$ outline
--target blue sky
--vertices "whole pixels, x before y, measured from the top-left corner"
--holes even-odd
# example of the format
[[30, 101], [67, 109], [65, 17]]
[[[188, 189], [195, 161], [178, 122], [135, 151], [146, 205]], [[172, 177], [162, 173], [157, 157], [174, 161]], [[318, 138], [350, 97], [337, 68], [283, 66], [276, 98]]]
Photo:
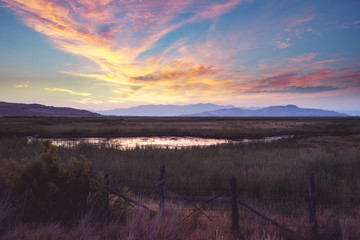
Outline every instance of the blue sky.
[[284, 0], [280, 1], [244, 1], [238, 0], [220, 1], [197, 0], [168, 1], [162, 0], [142, 1], [88, 0], [0, 0], [0, 101], [35, 103], [57, 106], [65, 106], [95, 110], [134, 106], [142, 104], [178, 104], [205, 103], [230, 104], [243, 107], [295, 104], [302, 107], [312, 107], [328, 109], [359, 109], [360, 95], [360, 2], [351, 0], [337, 1]]

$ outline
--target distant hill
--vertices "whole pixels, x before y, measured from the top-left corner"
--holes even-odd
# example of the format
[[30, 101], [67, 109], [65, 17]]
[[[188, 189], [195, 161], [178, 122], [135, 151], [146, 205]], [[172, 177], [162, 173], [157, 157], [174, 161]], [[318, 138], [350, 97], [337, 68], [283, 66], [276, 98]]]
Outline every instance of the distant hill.
[[38, 104], [30, 104], [14, 103], [0, 102], [0, 116], [40, 116], [63, 117], [98, 117], [101, 115], [85, 110], [80, 110], [72, 108], [58, 107], [47, 106]]
[[195, 114], [201, 112], [209, 111], [213, 111], [221, 109], [229, 109], [235, 107], [231, 105], [217, 105], [208, 103], [204, 104], [200, 103], [201, 104], [181, 105], [143, 105], [134, 107], [109, 110], [99, 111], [94, 112], [104, 115], [121, 116], [177, 116], [191, 114]]
[[360, 110], [335, 110], [338, 112], [346, 114], [352, 116], [360, 116]]
[[213, 111], [209, 111], [193, 114], [189, 114], [185, 116], [204, 116], [219, 117], [223, 116], [230, 117], [309, 117], [307, 116], [319, 117], [332, 116], [330, 117], [341, 116], [348, 116], [347, 114], [319, 109], [307, 108], [300, 108], [294, 105], [288, 105], [284, 106], [272, 106], [264, 108], [252, 110], [252, 109], [235, 108], [227, 109], [221, 109]]

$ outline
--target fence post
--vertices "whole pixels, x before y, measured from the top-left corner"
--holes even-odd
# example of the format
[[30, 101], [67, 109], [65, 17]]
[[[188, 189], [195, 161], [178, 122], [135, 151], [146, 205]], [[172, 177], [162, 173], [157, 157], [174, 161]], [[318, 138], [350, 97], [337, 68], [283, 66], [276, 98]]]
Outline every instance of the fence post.
[[236, 183], [236, 178], [233, 176], [231, 176], [230, 179], [231, 198], [232, 213], [231, 216], [231, 229], [234, 230], [239, 230], [239, 226], [238, 219], [239, 219], [238, 212], [237, 198]]
[[109, 202], [110, 198], [109, 200], [110, 188], [110, 177], [108, 173], [105, 173], [104, 180], [106, 188], [106, 198], [104, 204], [104, 209], [105, 217], [108, 218], [110, 213], [109, 204]]
[[163, 211], [164, 207], [165, 197], [164, 199], [165, 185], [165, 165], [162, 165], [160, 170], [159, 187], [159, 210], [162, 211]]
[[318, 234], [317, 233], [317, 229], [316, 212], [316, 202], [315, 183], [315, 177], [314, 173], [311, 173], [309, 177], [309, 221], [311, 230], [314, 235]]

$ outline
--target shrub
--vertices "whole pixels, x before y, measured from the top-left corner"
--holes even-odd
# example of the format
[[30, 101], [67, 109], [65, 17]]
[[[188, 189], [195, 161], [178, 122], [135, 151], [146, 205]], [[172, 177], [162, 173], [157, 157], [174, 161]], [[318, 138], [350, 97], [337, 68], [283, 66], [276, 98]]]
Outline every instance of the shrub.
[[3, 160], [0, 164], [0, 187], [1, 193], [9, 190], [15, 193], [17, 203], [22, 204], [24, 210], [23, 214], [24, 220], [34, 221], [45, 221], [51, 219], [66, 222], [71, 222], [76, 218], [80, 219], [83, 214], [90, 208], [98, 211], [107, 210], [107, 196], [108, 190], [105, 183], [103, 174], [96, 174], [91, 171], [89, 160], [85, 156], [80, 155], [79, 159], [72, 157], [67, 163], [63, 161], [57, 152], [57, 148], [48, 141], [42, 142], [42, 152], [38, 158], [32, 162], [26, 161], [19, 162], [11, 159]]

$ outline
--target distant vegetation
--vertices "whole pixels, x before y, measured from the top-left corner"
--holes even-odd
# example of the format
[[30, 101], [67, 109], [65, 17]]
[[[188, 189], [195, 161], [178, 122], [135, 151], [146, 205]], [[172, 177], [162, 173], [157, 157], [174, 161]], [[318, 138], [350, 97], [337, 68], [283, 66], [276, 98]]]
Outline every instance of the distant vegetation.
[[211, 118], [203, 117], [107, 117], [85, 118], [65, 118], [43, 117], [4, 117], [0, 119], [0, 136], [22, 136], [45, 137], [115, 137], [138, 136], [190, 136], [210, 138], [227, 138], [231, 139], [264, 137], [268, 136], [287, 135], [309, 136], [316, 135], [343, 135], [356, 134], [360, 133], [360, 117], [316, 117], [312, 118], [300, 117], [284, 118], [286, 117], [269, 117], [265, 118], [255, 117], [238, 118], [222, 117]]

